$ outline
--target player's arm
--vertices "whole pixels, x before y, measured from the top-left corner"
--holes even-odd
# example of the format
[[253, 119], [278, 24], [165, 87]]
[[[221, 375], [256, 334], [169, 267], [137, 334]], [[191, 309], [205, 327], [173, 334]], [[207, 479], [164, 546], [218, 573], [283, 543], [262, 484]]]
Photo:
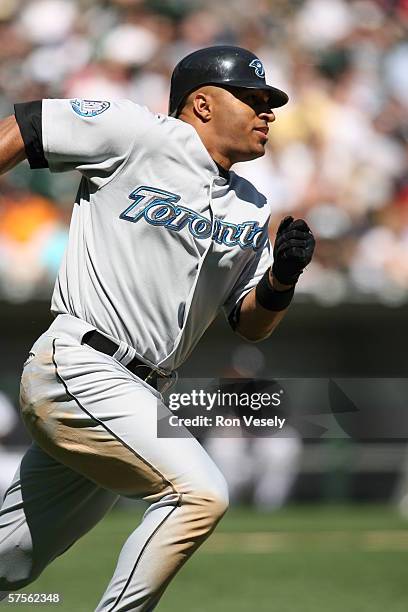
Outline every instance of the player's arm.
[[155, 116], [146, 109], [128, 100], [104, 101], [57, 99], [43, 99], [14, 104], [14, 117], [9, 117], [1, 122], [0, 143], [0, 173], [7, 171], [26, 157], [32, 170], [48, 168], [52, 172], [79, 171], [99, 188], [106, 184], [127, 161], [136, 141], [146, 143], [145, 136], [156, 122]]
[[14, 115], [13, 115], [0, 120], [0, 175], [10, 170], [26, 158], [26, 153], [23, 139], [18, 125]]
[[287, 301], [291, 301], [293, 294], [293, 286], [289, 286], [283, 285], [277, 281], [269, 269], [267, 280], [272, 291], [287, 296], [287, 300], [284, 300], [284, 305], [280, 304], [274, 306], [282, 309], [272, 311], [262, 306], [258, 301], [256, 295], [256, 288], [253, 289], [246, 295], [241, 304], [239, 315], [239, 321], [235, 331], [241, 336], [250, 341], [255, 342], [266, 339], [274, 330], [284, 317], [289, 305], [285, 305]]
[[[273, 250], [274, 256], [274, 262], [272, 268], [268, 269], [256, 287], [247, 294], [242, 301], [236, 323], [236, 332], [248, 340], [255, 342], [267, 338], [273, 331], [285, 315], [294, 294], [296, 284], [300, 275], [312, 259], [315, 243], [313, 235], [305, 221], [300, 219], [294, 221], [292, 217], [286, 217], [280, 224], [277, 232]], [[271, 229], [269, 236], [272, 243]]]

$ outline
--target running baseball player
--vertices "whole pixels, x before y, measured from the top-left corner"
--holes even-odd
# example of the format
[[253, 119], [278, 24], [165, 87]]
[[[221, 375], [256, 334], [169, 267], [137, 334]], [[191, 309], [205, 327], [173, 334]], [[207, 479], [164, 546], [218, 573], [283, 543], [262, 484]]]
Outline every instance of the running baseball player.
[[[0, 172], [5, 172], [27, 157], [32, 169], [49, 167], [53, 173], [77, 169], [82, 176], [73, 211], [67, 247], [52, 296], [53, 323], [35, 342], [24, 365], [21, 381], [21, 415], [33, 441], [6, 493], [0, 515], [0, 589], [3, 598], [35, 580], [50, 562], [69, 548], [107, 513], [120, 495], [143, 499], [150, 503], [141, 523], [124, 544], [111, 580], [97, 607], [97, 612], [153, 611], [170, 580], [213, 529], [226, 510], [228, 501], [225, 479], [195, 438], [159, 439], [156, 434], [157, 412], [168, 413], [157, 383], [170, 380], [222, 308], [233, 329], [252, 342], [268, 337], [283, 317], [293, 296], [296, 282], [313, 255], [314, 239], [305, 221], [287, 217], [281, 222], [275, 241], [267, 200], [255, 187], [229, 169], [235, 163], [263, 156], [275, 109], [288, 101], [286, 93], [267, 84], [262, 62], [248, 50], [219, 45], [192, 53], [177, 65], [172, 76], [169, 115], [155, 115], [131, 101], [45, 100], [14, 105], [16, 114], [0, 122]], [[181, 602], [180, 610], [192, 610], [192, 602]]]

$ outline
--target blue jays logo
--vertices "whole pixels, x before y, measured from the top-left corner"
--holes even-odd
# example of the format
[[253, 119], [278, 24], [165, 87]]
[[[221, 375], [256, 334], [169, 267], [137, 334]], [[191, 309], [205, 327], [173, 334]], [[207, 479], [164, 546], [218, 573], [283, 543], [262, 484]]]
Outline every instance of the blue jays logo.
[[218, 244], [224, 244], [229, 247], [238, 246], [242, 249], [251, 248], [256, 251], [265, 245], [267, 238], [265, 230], [255, 221], [247, 221], [240, 224], [232, 224], [215, 218], [214, 223], [202, 215], [186, 207], [179, 204], [180, 195], [146, 186], [139, 186], [128, 196], [132, 203], [120, 215], [120, 219], [135, 223], [142, 218], [151, 225], [165, 227], [166, 229], [179, 232], [185, 228], [197, 239], [210, 238]]
[[265, 72], [264, 67], [262, 63], [259, 59], [253, 59], [249, 65], [249, 66], [255, 69], [255, 74], [260, 78], [264, 78], [265, 76]]
[[93, 117], [98, 115], [102, 113], [107, 110], [110, 106], [110, 102], [106, 101], [83, 100], [79, 99], [75, 99], [70, 101], [71, 106], [75, 113], [81, 116], [86, 117]]

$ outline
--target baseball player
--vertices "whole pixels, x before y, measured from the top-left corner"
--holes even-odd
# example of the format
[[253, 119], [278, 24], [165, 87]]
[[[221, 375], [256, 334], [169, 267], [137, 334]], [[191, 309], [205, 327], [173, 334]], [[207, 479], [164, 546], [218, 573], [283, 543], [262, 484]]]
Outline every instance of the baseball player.
[[[279, 227], [271, 256], [274, 233], [268, 225], [270, 213], [265, 196], [229, 169], [233, 163], [263, 156], [274, 109], [287, 103], [287, 94], [267, 84], [262, 62], [248, 50], [221, 45], [192, 53], [177, 65], [172, 76], [169, 115], [155, 115], [131, 101], [43, 100], [15, 105], [15, 115], [0, 122], [0, 169], [3, 173], [27, 157], [32, 169], [49, 167], [52, 173], [76, 169], [82, 176], [73, 211], [67, 247], [55, 285], [51, 306], [54, 322], [35, 342], [23, 367], [21, 383], [21, 415], [33, 439], [7, 492], [0, 513], [0, 590], [4, 596], [33, 582], [50, 562], [69, 548], [107, 513], [120, 495], [144, 499], [150, 506], [122, 548], [112, 579], [95, 610], [99, 611], [153, 611], [172, 577], [215, 527], [228, 506], [225, 479], [199, 443], [191, 435], [181, 439], [159, 439], [156, 434], [157, 416], [168, 412], [157, 384], [169, 381], [221, 309], [238, 334], [253, 341], [267, 338], [282, 318], [293, 296], [296, 282], [313, 255], [314, 239], [305, 221], [286, 217]], [[179, 609], [191, 609], [191, 604], [184, 601]]]

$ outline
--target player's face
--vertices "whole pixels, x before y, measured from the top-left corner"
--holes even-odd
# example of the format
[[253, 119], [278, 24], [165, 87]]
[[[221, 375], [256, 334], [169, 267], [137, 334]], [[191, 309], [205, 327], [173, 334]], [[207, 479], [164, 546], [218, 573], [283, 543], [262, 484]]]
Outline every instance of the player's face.
[[264, 155], [266, 144], [268, 140], [269, 124], [275, 120], [275, 116], [269, 105], [269, 97], [267, 91], [238, 88], [232, 88], [217, 87], [216, 103], [213, 107], [212, 118], [214, 122], [213, 126], [219, 136], [221, 146], [233, 163], [241, 161], [248, 161]]

